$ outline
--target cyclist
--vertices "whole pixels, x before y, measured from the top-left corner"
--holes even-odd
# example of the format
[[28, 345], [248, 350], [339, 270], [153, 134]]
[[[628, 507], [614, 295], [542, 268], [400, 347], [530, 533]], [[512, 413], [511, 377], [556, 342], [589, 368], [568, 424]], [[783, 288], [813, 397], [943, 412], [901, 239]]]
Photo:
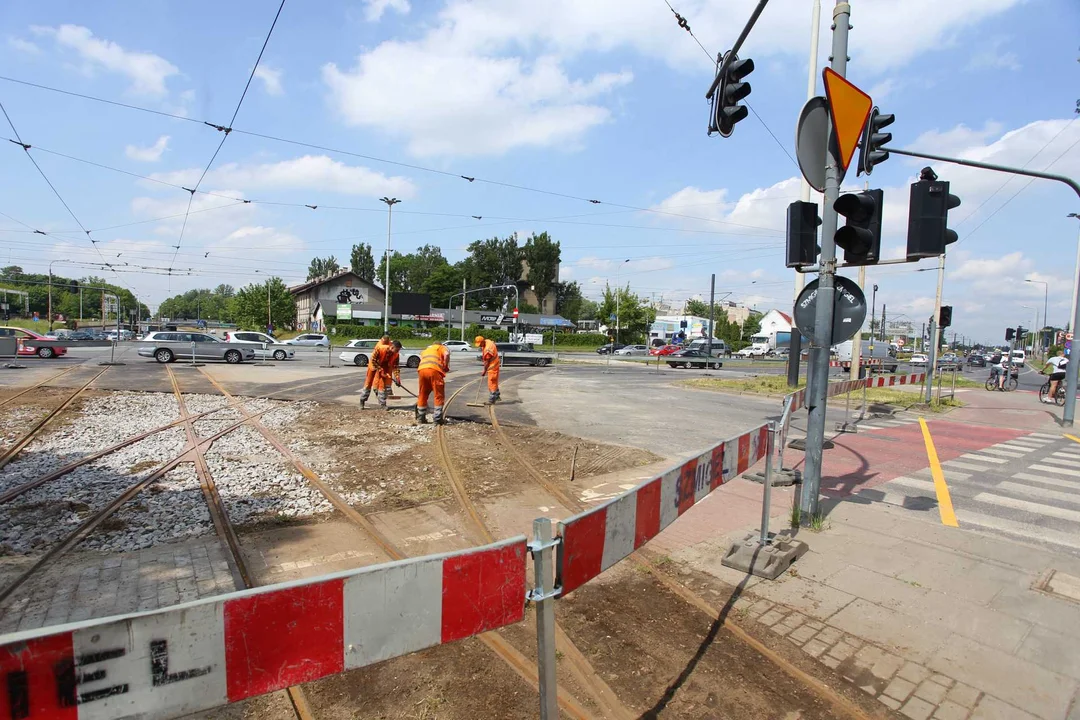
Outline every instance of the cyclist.
[[991, 365], [990, 381], [995, 381], [999, 390], [1004, 390], [1004, 383], [1008, 373], [1008, 362], [1007, 357], [1002, 354], [996, 353], [991, 357], [990, 363]]
[[1047, 367], [1054, 367], [1049, 376], [1050, 384], [1048, 395], [1041, 401], [1050, 404], [1054, 404], [1058, 388], [1061, 382], [1065, 379], [1068, 360], [1064, 355], [1064, 350], [1059, 350], [1056, 356], [1047, 360], [1040, 372], [1044, 375]]

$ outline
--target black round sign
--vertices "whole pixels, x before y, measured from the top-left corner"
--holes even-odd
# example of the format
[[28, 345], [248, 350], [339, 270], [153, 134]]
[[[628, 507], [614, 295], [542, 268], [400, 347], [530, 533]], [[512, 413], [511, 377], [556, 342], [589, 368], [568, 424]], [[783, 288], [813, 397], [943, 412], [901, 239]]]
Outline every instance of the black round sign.
[[[830, 346], [853, 338], [862, 328], [867, 312], [865, 295], [855, 282], [843, 276], [836, 275], [835, 280], [835, 303], [833, 316], [832, 335]], [[816, 304], [819, 282], [815, 279], [806, 285], [796, 301], [794, 311], [795, 324], [804, 336], [814, 339], [816, 312]]]

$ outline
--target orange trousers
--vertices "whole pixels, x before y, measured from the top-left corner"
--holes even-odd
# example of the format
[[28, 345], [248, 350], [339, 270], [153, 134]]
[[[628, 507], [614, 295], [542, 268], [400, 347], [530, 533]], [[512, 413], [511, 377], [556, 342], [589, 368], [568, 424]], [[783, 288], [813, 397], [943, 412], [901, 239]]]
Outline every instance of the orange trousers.
[[379, 368], [369, 359], [367, 366], [364, 389], [371, 389], [375, 381]]
[[435, 368], [422, 368], [418, 371], [419, 383], [417, 406], [422, 409], [427, 407], [430, 394], [434, 391], [434, 398], [435, 408], [442, 408], [445, 400], [445, 375]]
[[487, 369], [487, 381], [489, 392], [494, 393], [499, 391], [499, 383], [500, 363], [494, 363]]

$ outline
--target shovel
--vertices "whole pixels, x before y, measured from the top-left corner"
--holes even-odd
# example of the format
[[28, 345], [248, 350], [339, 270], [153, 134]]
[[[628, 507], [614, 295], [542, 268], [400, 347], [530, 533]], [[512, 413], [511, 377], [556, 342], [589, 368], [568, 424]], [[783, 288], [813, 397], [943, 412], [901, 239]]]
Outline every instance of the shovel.
[[486, 407], [487, 403], [479, 403], [479, 395], [481, 387], [481, 383], [477, 380], [477, 389], [476, 393], [474, 397], [474, 401], [470, 403], [465, 403], [469, 407]]

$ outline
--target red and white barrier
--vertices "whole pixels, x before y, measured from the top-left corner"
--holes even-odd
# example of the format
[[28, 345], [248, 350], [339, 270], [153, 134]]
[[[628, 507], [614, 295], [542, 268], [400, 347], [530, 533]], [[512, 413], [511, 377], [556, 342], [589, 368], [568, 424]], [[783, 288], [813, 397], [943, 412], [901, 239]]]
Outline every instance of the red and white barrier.
[[457, 553], [422, 557], [303, 581], [250, 590], [157, 611], [9, 635], [0, 649], [0, 718], [39, 720], [102, 720], [127, 717], [171, 718], [233, 702], [468, 637], [517, 622], [523, 619], [526, 588], [526, 538], [521, 537]]
[[661, 475], [647, 481], [608, 502], [560, 522], [561, 543], [558, 549], [556, 585], [561, 585], [561, 595], [566, 594], [597, 576], [645, 544], [713, 490], [744, 472], [764, 457], [768, 447], [767, 438], [768, 426], [762, 425], [742, 435], [722, 442], [700, 455]]
[[[863, 388], [890, 387], [900, 385], [917, 385], [922, 383], [926, 376], [925, 372], [908, 375], [896, 375], [869, 377], [857, 380], [829, 383], [827, 390], [827, 398], [856, 391]], [[805, 407], [806, 395], [806, 388], [785, 396], [791, 403], [791, 412], [795, 412]]]
[[880, 376], [866, 379], [868, 382], [867, 387], [889, 387], [897, 385], [915, 385], [920, 384], [926, 379], [926, 373], [916, 373], [918, 374], [904, 375]]

